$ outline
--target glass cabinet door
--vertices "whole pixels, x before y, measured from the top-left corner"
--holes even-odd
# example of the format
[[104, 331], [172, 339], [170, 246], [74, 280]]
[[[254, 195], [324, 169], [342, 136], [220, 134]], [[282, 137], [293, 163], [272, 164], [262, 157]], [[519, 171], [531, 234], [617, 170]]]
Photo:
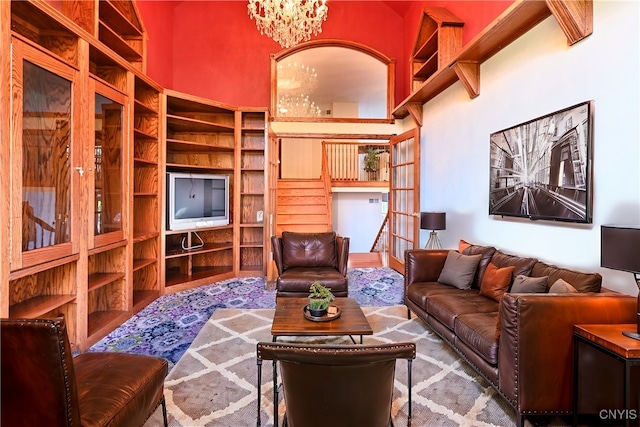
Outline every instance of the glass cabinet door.
[[124, 138], [125, 96], [100, 83], [96, 82], [95, 103], [94, 153], [95, 159], [93, 217], [94, 246], [100, 246], [124, 239], [124, 178]]
[[14, 168], [11, 201], [13, 236], [21, 236], [21, 240], [13, 238], [11, 256], [13, 270], [67, 256], [78, 251], [72, 246], [74, 202], [71, 197], [71, 189], [77, 174], [73, 167], [74, 163], [72, 110], [74, 70], [54, 59], [45, 55], [26, 45], [16, 42], [13, 57], [14, 64], [21, 64], [12, 70], [12, 89], [14, 114], [11, 122], [14, 134], [12, 149], [12, 164]]

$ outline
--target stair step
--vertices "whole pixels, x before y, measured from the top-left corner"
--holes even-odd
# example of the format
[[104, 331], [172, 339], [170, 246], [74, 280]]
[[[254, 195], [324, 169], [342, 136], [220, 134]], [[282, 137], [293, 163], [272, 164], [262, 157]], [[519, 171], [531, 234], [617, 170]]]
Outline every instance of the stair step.
[[307, 214], [327, 214], [327, 209], [326, 205], [322, 204], [316, 204], [314, 205], [310, 204], [303, 206], [299, 205], [283, 204], [279, 204], [277, 208], [278, 215], [287, 214], [300, 214], [303, 212]]
[[283, 205], [321, 205], [326, 207], [326, 201], [325, 197], [315, 196], [310, 197], [290, 196], [278, 196], [277, 201], [278, 206]]
[[322, 232], [331, 231], [330, 224], [330, 208], [326, 193], [324, 181], [317, 179], [312, 180], [279, 180], [278, 184], [276, 206], [277, 216], [276, 233], [280, 234], [284, 231], [309, 232]]
[[317, 215], [313, 214], [282, 214], [278, 213], [278, 224], [310, 224], [321, 223], [328, 224], [328, 218], [326, 214], [321, 214]]
[[303, 232], [308, 232], [312, 233], [332, 231], [326, 224], [305, 224], [299, 225], [289, 224], [287, 225], [279, 225], [276, 229], [276, 234], [281, 235], [282, 231]]
[[281, 196], [324, 196], [325, 192], [324, 188], [289, 188], [287, 189], [278, 189], [278, 195]]
[[321, 180], [289, 180], [285, 181], [280, 179], [278, 182], [278, 190], [286, 189], [291, 188], [319, 188], [324, 189], [324, 182]]

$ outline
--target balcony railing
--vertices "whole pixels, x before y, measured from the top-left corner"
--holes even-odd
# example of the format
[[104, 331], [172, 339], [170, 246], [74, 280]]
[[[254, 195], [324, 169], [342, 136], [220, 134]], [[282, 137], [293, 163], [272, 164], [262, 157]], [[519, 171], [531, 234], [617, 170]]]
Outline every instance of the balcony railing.
[[388, 143], [368, 143], [323, 141], [323, 156], [327, 162], [322, 166], [327, 168], [328, 173], [331, 178], [332, 185], [359, 186], [373, 186], [388, 185], [389, 177], [390, 156]]

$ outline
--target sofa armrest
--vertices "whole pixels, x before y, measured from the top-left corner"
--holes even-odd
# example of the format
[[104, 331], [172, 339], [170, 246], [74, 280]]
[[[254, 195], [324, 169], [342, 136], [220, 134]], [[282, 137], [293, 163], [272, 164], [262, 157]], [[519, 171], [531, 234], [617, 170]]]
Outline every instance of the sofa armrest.
[[636, 323], [637, 298], [628, 295], [618, 294], [512, 294], [506, 293], [501, 302], [501, 329], [499, 341], [499, 386], [504, 395], [521, 414], [561, 413], [571, 414], [573, 387], [573, 332], [575, 324], [601, 324]]
[[336, 236], [337, 261], [337, 266], [338, 270], [343, 276], [347, 276], [349, 249], [350, 238], [348, 237]]
[[281, 275], [283, 272], [283, 265], [282, 242], [282, 238], [279, 236], [271, 236], [272, 250], [273, 258], [277, 267], [278, 275]]
[[414, 249], [405, 251], [405, 288], [413, 283], [422, 282], [436, 282], [441, 272], [448, 254], [450, 250], [438, 250]]

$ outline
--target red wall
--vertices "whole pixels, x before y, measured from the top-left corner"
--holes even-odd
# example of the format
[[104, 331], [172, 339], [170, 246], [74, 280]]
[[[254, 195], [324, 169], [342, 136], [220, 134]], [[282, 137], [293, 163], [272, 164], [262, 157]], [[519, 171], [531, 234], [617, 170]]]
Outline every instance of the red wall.
[[[237, 106], [247, 107], [252, 106], [267, 107], [270, 103], [270, 55], [283, 49], [267, 36], [261, 35], [248, 15], [246, 1], [138, 1], [138, 7], [149, 36], [147, 74], [164, 87]], [[376, 49], [396, 61], [396, 105], [408, 96], [409, 86], [408, 58], [416, 37], [419, 20], [424, 6], [444, 6], [464, 21], [463, 43], [467, 43], [508, 6], [513, 1], [398, 1], [352, 1], [328, 0], [329, 13], [321, 34], [313, 40], [327, 38], [354, 41]]]
[[148, 40], [147, 45], [147, 74], [154, 80], [163, 87], [170, 88], [173, 86], [173, 47], [172, 43], [174, 32], [173, 11], [175, 4], [170, 1], [145, 1], [136, 2], [146, 31]]

